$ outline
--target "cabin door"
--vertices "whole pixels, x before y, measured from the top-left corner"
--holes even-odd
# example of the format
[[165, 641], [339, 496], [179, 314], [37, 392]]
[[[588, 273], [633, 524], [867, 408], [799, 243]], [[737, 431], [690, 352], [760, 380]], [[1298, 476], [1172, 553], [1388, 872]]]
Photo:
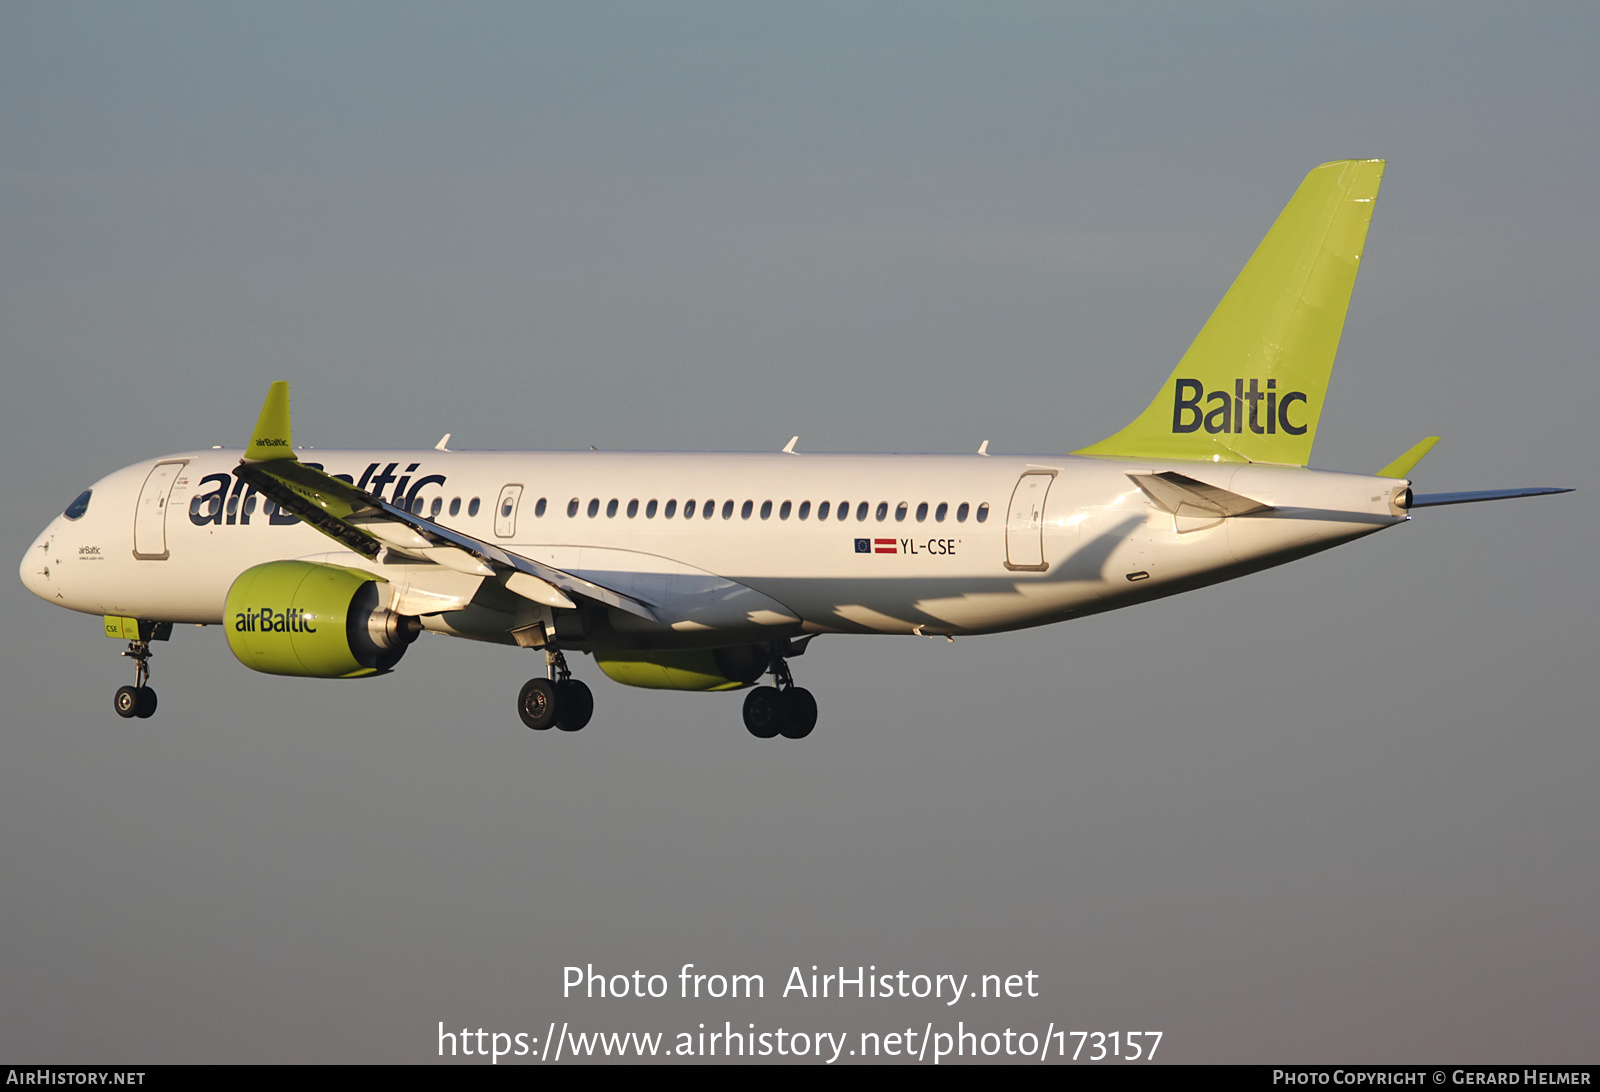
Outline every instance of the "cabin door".
[[146, 560], [164, 560], [169, 556], [165, 536], [165, 522], [167, 502], [174, 480], [187, 462], [181, 461], [160, 462], [151, 470], [141, 490], [136, 508], [134, 534], [134, 557]]
[[521, 484], [507, 484], [501, 490], [495, 511], [495, 535], [501, 538], [511, 538], [515, 535], [517, 508], [523, 488]]
[[1043, 549], [1043, 533], [1046, 496], [1054, 478], [1054, 471], [1040, 471], [1024, 472], [1016, 485], [1008, 508], [1006, 533], [1007, 551], [1006, 567], [1011, 570], [1030, 571], [1045, 571], [1048, 567], [1044, 560]]

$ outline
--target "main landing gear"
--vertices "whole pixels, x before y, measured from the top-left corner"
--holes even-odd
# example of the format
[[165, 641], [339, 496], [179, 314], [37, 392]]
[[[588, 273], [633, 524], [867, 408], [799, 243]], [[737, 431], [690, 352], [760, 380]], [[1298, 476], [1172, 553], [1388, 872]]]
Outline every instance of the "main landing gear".
[[770, 669], [775, 685], [756, 687], [749, 692], [744, 703], [743, 714], [745, 725], [752, 735], [765, 739], [780, 735], [790, 739], [800, 739], [809, 735], [815, 726], [818, 714], [817, 704], [811, 692], [794, 684], [780, 645], [773, 644]]
[[[120, 687], [115, 693], [114, 708], [119, 717], [148, 719], [157, 710], [157, 696], [155, 691], [147, 685], [150, 674], [149, 661], [152, 655], [150, 648], [150, 640], [163, 640], [170, 631], [170, 623], [153, 624], [150, 636], [130, 641], [127, 649], [122, 655], [134, 659], [136, 664], [136, 685]], [[141, 622], [141, 629], [147, 624]]]
[[575, 732], [586, 726], [593, 714], [593, 696], [587, 685], [572, 677], [563, 654], [558, 650], [546, 647], [547, 677], [530, 679], [522, 688], [518, 701], [518, 712], [525, 725], [532, 730], [542, 731], [554, 726], [564, 731]]

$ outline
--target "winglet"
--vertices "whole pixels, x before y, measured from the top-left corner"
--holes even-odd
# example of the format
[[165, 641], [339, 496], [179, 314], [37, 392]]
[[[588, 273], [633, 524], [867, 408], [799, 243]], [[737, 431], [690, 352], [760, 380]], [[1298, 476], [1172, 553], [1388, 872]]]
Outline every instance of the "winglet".
[[251, 439], [245, 451], [245, 459], [258, 462], [295, 458], [291, 437], [290, 403], [288, 382], [275, 380], [270, 386]]
[[1401, 479], [1407, 478], [1410, 472], [1439, 441], [1441, 437], [1431, 436], [1419, 442], [1377, 472], [1377, 476]]

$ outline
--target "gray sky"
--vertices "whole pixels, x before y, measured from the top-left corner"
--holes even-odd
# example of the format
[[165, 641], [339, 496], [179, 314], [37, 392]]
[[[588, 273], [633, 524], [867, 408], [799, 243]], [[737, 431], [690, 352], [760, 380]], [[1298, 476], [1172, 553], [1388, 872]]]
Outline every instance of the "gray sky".
[[[1419, 492], [1543, 484], [1581, 487], [1566, 497], [1420, 512], [1406, 527], [1246, 580], [1066, 626], [963, 642], [825, 637], [794, 667], [823, 710], [810, 740], [758, 744], [739, 725], [739, 698], [627, 691], [582, 662], [599, 710], [584, 733], [532, 737], [512, 711], [528, 654], [428, 637], [391, 676], [364, 684], [271, 679], [236, 664], [217, 631], [180, 630], [153, 663], [162, 707], [154, 721], [119, 722], [109, 699], [132, 674], [98, 626], [0, 581], [7, 711], [0, 747], [0, 1058], [32, 1061], [424, 1061], [435, 1056], [437, 1024], [543, 1035], [550, 1020], [586, 1030], [807, 1029], [1155, 1030], [1166, 1061], [1595, 1061], [1600, 911], [1596, 801], [1594, 428], [1600, 93], [1592, 57], [1600, 16], [1591, 5], [519, 4], [29, 5], [0, 8], [0, 452], [8, 468], [0, 542], [11, 561], [78, 490], [122, 464], [174, 450], [244, 442], [269, 380], [291, 380], [301, 443], [481, 447], [775, 450], [797, 431], [808, 450], [1059, 452], [1099, 440], [1142, 409], [1307, 169], [1335, 157], [1390, 159], [1317, 447], [1317, 466], [1370, 471], [1431, 432], [1445, 437], [1416, 474]], [[793, 965], [962, 974], [1038, 972], [1040, 998], [996, 1002], [808, 1001], [774, 996]], [[565, 964], [674, 974], [681, 964], [767, 976], [768, 999], [753, 1003], [561, 999]]]

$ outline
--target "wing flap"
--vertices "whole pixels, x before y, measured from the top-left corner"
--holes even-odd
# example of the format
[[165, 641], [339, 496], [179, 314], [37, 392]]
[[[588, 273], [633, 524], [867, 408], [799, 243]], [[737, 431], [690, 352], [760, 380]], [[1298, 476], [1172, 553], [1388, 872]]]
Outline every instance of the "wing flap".
[[449, 569], [469, 575], [489, 577], [496, 575], [496, 570], [470, 553], [455, 546], [429, 546], [413, 552], [424, 559]]

